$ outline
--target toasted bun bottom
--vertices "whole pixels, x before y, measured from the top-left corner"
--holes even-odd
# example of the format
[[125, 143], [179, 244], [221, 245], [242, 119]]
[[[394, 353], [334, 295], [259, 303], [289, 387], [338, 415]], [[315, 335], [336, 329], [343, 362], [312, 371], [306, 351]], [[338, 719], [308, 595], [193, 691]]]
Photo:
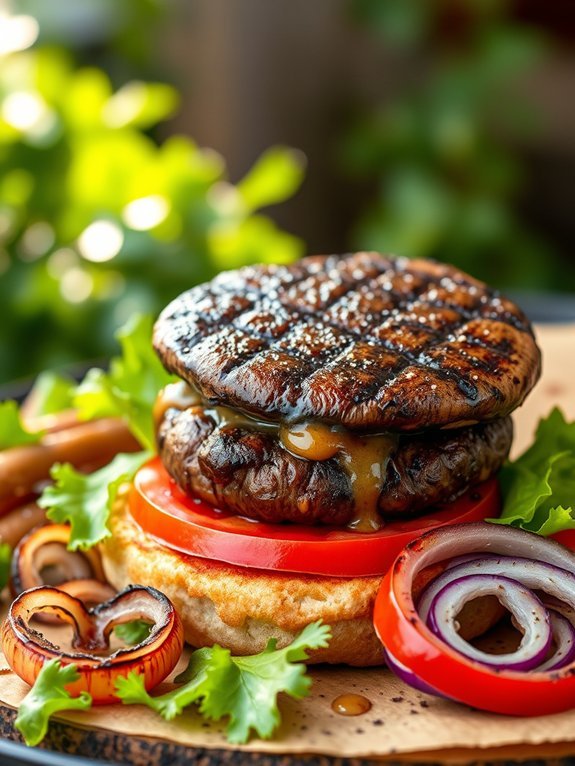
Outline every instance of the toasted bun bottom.
[[372, 610], [381, 577], [352, 578], [348, 579], [278, 573], [234, 566], [178, 553], [160, 544], [147, 534], [132, 520], [126, 501], [117, 502], [110, 523], [112, 534], [101, 547], [105, 573], [111, 584], [119, 589], [131, 584], [141, 584], [156, 587], [170, 598], [183, 620], [186, 639], [194, 647], [210, 646], [216, 643], [239, 655], [252, 654], [263, 650], [269, 638], [276, 638], [279, 646], [287, 645], [307, 624], [320, 619], [331, 626], [333, 636], [328, 647], [311, 653], [310, 662], [341, 663], [357, 666], [370, 666], [384, 664], [383, 651], [372, 624]]

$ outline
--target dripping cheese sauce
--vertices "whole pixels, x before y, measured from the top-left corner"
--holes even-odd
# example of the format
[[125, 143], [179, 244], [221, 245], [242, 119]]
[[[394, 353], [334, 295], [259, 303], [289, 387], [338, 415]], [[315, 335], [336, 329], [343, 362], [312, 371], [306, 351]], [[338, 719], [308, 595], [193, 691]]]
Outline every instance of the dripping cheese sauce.
[[379, 530], [384, 525], [378, 510], [378, 502], [389, 461], [397, 445], [399, 436], [390, 433], [369, 435], [358, 435], [342, 427], [318, 421], [308, 421], [295, 423], [277, 422], [256, 419], [241, 411], [229, 407], [207, 403], [198, 390], [183, 381], [167, 385], [158, 395], [153, 412], [156, 428], [161, 423], [168, 409], [184, 410], [198, 407], [221, 428], [234, 427], [263, 431], [275, 435], [285, 449], [298, 458], [313, 461], [336, 459], [349, 478], [354, 499], [354, 517], [347, 526], [357, 531], [367, 533]]

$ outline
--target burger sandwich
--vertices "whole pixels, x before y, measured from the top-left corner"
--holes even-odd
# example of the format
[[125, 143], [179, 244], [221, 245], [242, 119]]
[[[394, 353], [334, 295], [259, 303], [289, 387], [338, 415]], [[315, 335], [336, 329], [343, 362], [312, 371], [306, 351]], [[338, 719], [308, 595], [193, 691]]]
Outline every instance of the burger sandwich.
[[111, 535], [101, 546], [107, 580], [118, 590], [134, 582], [154, 586], [172, 601], [183, 622], [187, 641], [197, 647], [219, 644], [240, 655], [262, 651], [270, 636], [287, 645], [305, 625], [320, 619], [332, 626], [330, 645], [313, 653], [312, 661], [363, 666], [381, 664], [385, 657], [372, 623], [373, 604], [383, 575], [404, 545], [427, 529], [457, 522], [480, 520], [498, 515], [498, 487], [494, 477], [509, 453], [513, 430], [511, 416], [539, 378], [540, 356], [529, 322], [517, 306], [486, 285], [448, 265], [363, 252], [344, 256], [313, 256], [288, 266], [261, 265], [228, 272], [177, 297], [161, 314], [154, 329], [154, 347], [164, 367], [178, 379], [161, 390], [154, 409], [158, 455], [138, 472], [125, 502], [118, 503], [110, 520]]

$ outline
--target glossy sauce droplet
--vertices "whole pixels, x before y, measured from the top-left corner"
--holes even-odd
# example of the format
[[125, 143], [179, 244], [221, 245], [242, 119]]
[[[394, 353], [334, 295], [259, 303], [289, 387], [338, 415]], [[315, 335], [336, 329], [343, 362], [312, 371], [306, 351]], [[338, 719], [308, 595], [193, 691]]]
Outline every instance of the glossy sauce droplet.
[[349, 716], [358, 716], [366, 713], [371, 709], [372, 705], [369, 699], [361, 695], [350, 693], [340, 695], [333, 700], [331, 704], [332, 710], [340, 715]]
[[327, 460], [335, 456], [342, 447], [342, 435], [325, 424], [313, 423], [303, 423], [289, 426], [283, 425], [280, 429], [280, 439], [283, 443], [285, 448], [298, 457], [310, 460], [319, 461]]

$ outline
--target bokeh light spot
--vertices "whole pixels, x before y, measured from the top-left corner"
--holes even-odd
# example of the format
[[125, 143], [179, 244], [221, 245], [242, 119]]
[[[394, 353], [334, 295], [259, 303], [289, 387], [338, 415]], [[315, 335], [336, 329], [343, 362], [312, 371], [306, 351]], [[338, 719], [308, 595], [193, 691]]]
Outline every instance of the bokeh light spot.
[[82, 268], [74, 267], [65, 272], [60, 281], [60, 292], [63, 298], [71, 303], [81, 303], [89, 298], [93, 289], [93, 280], [90, 274]]
[[23, 260], [31, 261], [41, 257], [52, 247], [55, 241], [55, 234], [51, 225], [44, 221], [37, 221], [27, 228], [22, 237], [20, 244], [21, 249], [20, 255]]
[[151, 195], [134, 200], [125, 207], [123, 213], [123, 219], [127, 226], [135, 230], [142, 231], [148, 230], [158, 225], [164, 221], [168, 214], [171, 206], [165, 197], [158, 195]]
[[28, 131], [41, 124], [46, 112], [46, 106], [44, 102], [38, 95], [22, 91], [9, 94], [4, 100], [2, 106], [2, 116], [6, 123], [18, 130], [23, 131]]
[[104, 220], [98, 220], [89, 225], [82, 233], [78, 239], [78, 248], [81, 254], [86, 260], [97, 263], [109, 261], [117, 255], [123, 245], [124, 239], [124, 235], [120, 227], [115, 222]]
[[4, 55], [27, 49], [36, 41], [39, 31], [39, 26], [37, 21], [34, 17], [26, 15], [20, 15], [10, 16], [5, 13], [0, 13], [0, 55]]

